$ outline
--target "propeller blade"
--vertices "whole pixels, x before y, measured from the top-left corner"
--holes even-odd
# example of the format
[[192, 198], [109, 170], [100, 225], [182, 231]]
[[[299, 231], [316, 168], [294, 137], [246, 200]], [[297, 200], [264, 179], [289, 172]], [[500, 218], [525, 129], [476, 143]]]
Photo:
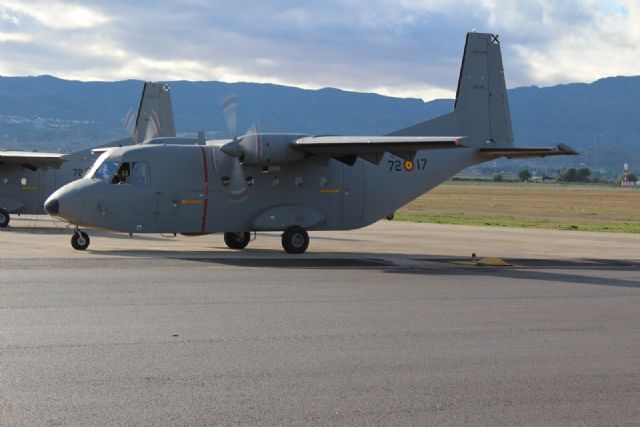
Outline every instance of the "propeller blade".
[[248, 188], [245, 175], [244, 168], [240, 162], [237, 158], [233, 158], [233, 163], [230, 178], [230, 187], [229, 185], [230, 201], [233, 203], [238, 203], [243, 201], [247, 199], [248, 195]]
[[155, 137], [159, 134], [160, 127], [158, 118], [156, 112], [152, 111], [148, 119], [147, 126], [145, 134], [145, 141], [151, 139]]
[[134, 124], [132, 119], [133, 117], [133, 108], [129, 108], [124, 120], [124, 128], [131, 134], [133, 131], [133, 124]]
[[247, 132], [242, 138], [239, 144], [244, 155], [248, 156], [258, 162], [261, 157], [261, 150], [260, 127], [259, 123], [256, 119], [250, 127]]
[[222, 106], [222, 110], [224, 115], [228, 133], [231, 139], [236, 139], [237, 135], [237, 110], [238, 100], [237, 96], [230, 96], [224, 100]]
[[214, 162], [213, 162], [216, 173], [224, 181], [225, 177], [229, 180], [226, 185], [228, 190], [230, 203], [239, 203], [247, 199], [248, 195], [248, 188], [245, 175], [244, 168], [238, 158], [227, 154], [221, 147], [220, 150], [215, 150], [214, 153]]
[[244, 148], [241, 141], [237, 136], [237, 114], [238, 100], [237, 96], [230, 96], [223, 101], [222, 108], [229, 136], [233, 140], [220, 147], [220, 153], [225, 160], [220, 172], [224, 173], [228, 173], [229, 181], [228, 185], [230, 202], [235, 203], [239, 203], [247, 199], [248, 195], [248, 187], [243, 166], [240, 160], [243, 155]]

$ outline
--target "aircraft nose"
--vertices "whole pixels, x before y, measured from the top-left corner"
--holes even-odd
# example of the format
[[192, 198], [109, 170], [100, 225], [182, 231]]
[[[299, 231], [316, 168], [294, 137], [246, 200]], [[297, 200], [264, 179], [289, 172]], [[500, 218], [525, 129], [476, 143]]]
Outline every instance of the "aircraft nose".
[[74, 182], [59, 189], [47, 198], [44, 204], [44, 209], [47, 214], [61, 218], [71, 222], [78, 222], [82, 217], [83, 186]]
[[53, 198], [55, 199], [51, 199], [47, 200], [44, 206], [45, 211], [50, 215], [54, 216], [58, 214], [59, 212], [59, 202], [57, 198]]

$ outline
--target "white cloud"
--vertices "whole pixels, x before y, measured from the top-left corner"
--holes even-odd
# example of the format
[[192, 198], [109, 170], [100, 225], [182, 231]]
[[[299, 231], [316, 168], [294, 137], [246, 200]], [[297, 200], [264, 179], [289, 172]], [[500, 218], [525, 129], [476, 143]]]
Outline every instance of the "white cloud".
[[9, 14], [6, 10], [2, 9], [1, 11], [0, 9], [0, 21], [13, 26], [15, 27], [19, 27], [20, 25], [19, 19], [15, 16]]
[[109, 18], [97, 9], [76, 3], [70, 3], [46, 1], [3, 0], [4, 6], [10, 10], [30, 17], [47, 27], [58, 30], [89, 28], [93, 28], [108, 22]]
[[31, 39], [28, 35], [24, 34], [16, 33], [4, 33], [0, 32], [0, 43], [10, 42], [23, 43], [29, 42]]
[[177, 79], [269, 82], [311, 88], [332, 87], [406, 97], [438, 98], [454, 96], [465, 33], [472, 29], [500, 33], [508, 86], [545, 85], [574, 81], [591, 81], [608, 75], [637, 74], [640, 67], [640, 3], [636, 0], [530, 0], [526, 1], [506, 0], [366, 0], [308, 2], [289, 0], [245, 0], [240, 4], [218, 1], [199, 1], [177, 2], [165, 0], [131, 2], [126, 0], [59, 2], [45, 2], [41, 0], [2, 0], [2, 27], [3, 60], [0, 64], [0, 73], [16, 75], [48, 74], [83, 80], [105, 80], [134, 78], [165, 80]]

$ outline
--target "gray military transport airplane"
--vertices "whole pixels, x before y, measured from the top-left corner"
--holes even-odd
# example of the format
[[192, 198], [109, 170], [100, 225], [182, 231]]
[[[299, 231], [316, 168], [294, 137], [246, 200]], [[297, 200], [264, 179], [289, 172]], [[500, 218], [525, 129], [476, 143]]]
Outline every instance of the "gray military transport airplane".
[[112, 149], [104, 153], [83, 178], [66, 185], [50, 196], [45, 204], [45, 210], [51, 215], [63, 218], [77, 226], [71, 242], [75, 249], [83, 250], [89, 246], [89, 236], [78, 226], [87, 226], [128, 233], [177, 233], [195, 235], [224, 232], [224, 241], [231, 249], [243, 249], [250, 241], [252, 231], [282, 231], [282, 245], [288, 253], [303, 253], [309, 245], [308, 230], [343, 230], [364, 227], [394, 213], [399, 208], [467, 167], [501, 157], [514, 158], [578, 154], [567, 146], [559, 145], [555, 148], [518, 148], [514, 143], [499, 41], [496, 35], [471, 32], [467, 34], [454, 109], [451, 113], [402, 129], [385, 136], [311, 136], [295, 134], [265, 134], [253, 132], [232, 139], [207, 141], [204, 145], [173, 145], [170, 139], [157, 138], [153, 144]]
[[[43, 214], [43, 201], [57, 189], [74, 180], [81, 178], [96, 160], [98, 156], [89, 149], [69, 154], [17, 151], [0, 151], [0, 227], [7, 227], [10, 221], [10, 214]], [[154, 136], [172, 137], [176, 135], [169, 88], [165, 84], [149, 82], [144, 84], [135, 125], [132, 136], [106, 144], [98, 148], [111, 147], [126, 146], [139, 143]]]

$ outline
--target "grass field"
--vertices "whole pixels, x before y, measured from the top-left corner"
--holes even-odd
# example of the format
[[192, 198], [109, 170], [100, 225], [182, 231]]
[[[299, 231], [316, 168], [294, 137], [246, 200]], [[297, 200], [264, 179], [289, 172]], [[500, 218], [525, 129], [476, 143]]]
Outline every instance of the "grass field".
[[420, 222], [472, 225], [477, 225], [594, 231], [640, 233], [640, 189], [574, 185], [576, 186], [526, 183], [518, 184], [496, 183], [460, 183], [450, 182], [440, 186], [400, 209], [396, 215], [397, 220]]

